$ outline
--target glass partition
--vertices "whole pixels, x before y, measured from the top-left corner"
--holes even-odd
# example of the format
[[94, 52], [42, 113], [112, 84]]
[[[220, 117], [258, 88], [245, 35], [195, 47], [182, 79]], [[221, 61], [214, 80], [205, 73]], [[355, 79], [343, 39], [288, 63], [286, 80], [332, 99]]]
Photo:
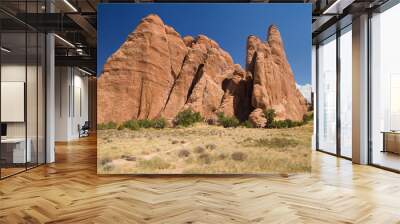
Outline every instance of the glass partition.
[[37, 56], [38, 51], [37, 47], [38, 43], [38, 36], [36, 32], [27, 32], [27, 50], [28, 54], [27, 61], [27, 83], [26, 81], [27, 89], [26, 107], [27, 115], [27, 151], [30, 151], [29, 155], [30, 157], [27, 164], [27, 168], [33, 167], [37, 165], [38, 149], [38, 143], [37, 139], [38, 125], [38, 106], [37, 108], [38, 103], [37, 100], [38, 96], [37, 92], [38, 92], [37, 84], [38, 76], [38, 54]]
[[340, 102], [340, 151], [341, 155], [348, 158], [352, 158], [352, 31], [351, 25], [341, 31], [340, 42]]
[[45, 146], [46, 148], [45, 141], [45, 103], [46, 95], [45, 72], [46, 58], [45, 45], [46, 43], [45, 34], [41, 33], [38, 33], [38, 62], [37, 67], [38, 71], [37, 82], [37, 113], [38, 117], [37, 118], [37, 153], [38, 153], [37, 157], [37, 161], [39, 165], [45, 163], [46, 159]]
[[26, 162], [30, 162], [31, 152], [26, 150], [27, 146], [26, 135], [27, 131], [26, 120], [26, 94], [27, 84], [26, 86], [27, 71], [26, 60], [27, 62], [26, 33], [24, 32], [5, 33], [3, 32], [1, 36], [2, 55], [1, 58], [1, 120], [2, 131], [1, 142], [1, 151], [2, 167], [1, 174], [3, 178], [25, 170], [26, 168]]
[[331, 153], [336, 153], [336, 83], [336, 36], [334, 35], [319, 45], [318, 50], [318, 94], [317, 98], [318, 112], [318, 144], [317, 146], [319, 150], [325, 151]]
[[[0, 88], [1, 92], [0, 103], [1, 138], [0, 151], [0, 177], [1, 179], [37, 166], [37, 165], [45, 163], [45, 60], [46, 56], [45, 49], [46, 40], [44, 34], [29, 25], [14, 18], [10, 15], [0, 12], [0, 45], [1, 49], [0, 66]], [[17, 5], [15, 2], [1, 2], [0, 6], [6, 6], [10, 9], [14, 9], [23, 16], [23, 12], [35, 13], [43, 11], [44, 1], [19, 1]]]
[[399, 61], [400, 43], [400, 32], [394, 27], [398, 27], [398, 21], [400, 21], [400, 3], [384, 12], [373, 16], [371, 20], [372, 37], [371, 50], [372, 67], [371, 78], [370, 118], [371, 122], [371, 127], [370, 134], [372, 143], [371, 147], [371, 162], [376, 165], [396, 170], [400, 170], [400, 105], [399, 101], [400, 91], [400, 65]]

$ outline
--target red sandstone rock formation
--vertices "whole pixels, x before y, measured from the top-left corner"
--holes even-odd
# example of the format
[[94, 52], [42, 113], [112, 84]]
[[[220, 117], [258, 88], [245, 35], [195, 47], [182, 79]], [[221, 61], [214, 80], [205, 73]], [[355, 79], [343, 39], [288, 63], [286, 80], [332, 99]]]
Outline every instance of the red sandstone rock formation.
[[[143, 19], [134, 32], [130, 34], [125, 42], [105, 63], [103, 72], [98, 81], [98, 123], [110, 121], [121, 122], [132, 119], [154, 118], [159, 115], [160, 111], [164, 108], [170, 91], [174, 83], [175, 75], [180, 69], [181, 60], [186, 56], [187, 49], [184, 43], [173, 29], [164, 25], [163, 21], [157, 15], [150, 15]], [[174, 51], [172, 58], [171, 51]]]
[[150, 15], [144, 18], [123, 44], [105, 63], [103, 72], [98, 80], [98, 122], [103, 123], [111, 121], [119, 123], [133, 119], [150, 119], [161, 117], [171, 120], [182, 110], [188, 108], [200, 112], [205, 119], [216, 119], [217, 112], [222, 112], [228, 116], [235, 116], [241, 120], [248, 120], [250, 112], [257, 108], [261, 109], [274, 108], [277, 112], [279, 118], [297, 120], [301, 119], [304, 113], [302, 106], [304, 99], [300, 97], [295, 85], [293, 75], [286, 58], [278, 30], [274, 27], [270, 28], [268, 43], [263, 43], [257, 38], [250, 36], [248, 42], [247, 71], [243, 70], [239, 65], [235, 65], [230, 55], [226, 52], [214, 41], [203, 35], [196, 37], [187, 36], [183, 38], [171, 27], [167, 26], [157, 15]]
[[265, 117], [262, 109], [258, 108], [256, 108], [251, 112], [249, 116], [249, 120], [253, 125], [254, 127], [261, 128], [265, 127], [267, 123], [267, 119]]
[[248, 38], [247, 49], [247, 60], [246, 64], [247, 70], [253, 74], [253, 81], [252, 104], [253, 108], [268, 109], [274, 109], [277, 115], [276, 119], [281, 120], [288, 119], [297, 121], [302, 120], [303, 116], [307, 111], [307, 104], [305, 99], [297, 88], [291, 68], [286, 57], [283, 43], [278, 29], [274, 26], [270, 26], [268, 33], [268, 39], [265, 43], [255, 36], [251, 36]]

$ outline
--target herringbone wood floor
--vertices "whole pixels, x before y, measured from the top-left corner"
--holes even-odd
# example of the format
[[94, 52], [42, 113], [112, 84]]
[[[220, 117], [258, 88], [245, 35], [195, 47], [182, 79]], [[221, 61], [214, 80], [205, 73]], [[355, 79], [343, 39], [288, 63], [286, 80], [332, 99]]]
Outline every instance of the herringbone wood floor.
[[0, 223], [153, 223], [374, 223], [400, 223], [400, 175], [371, 167], [353, 165], [348, 161], [317, 152], [313, 153], [313, 170], [311, 174], [287, 176], [196, 176], [187, 177], [165, 176], [159, 177], [115, 176], [96, 176], [96, 143], [94, 138], [87, 138], [81, 141], [57, 145], [57, 163], [40, 167], [22, 174], [0, 181]]

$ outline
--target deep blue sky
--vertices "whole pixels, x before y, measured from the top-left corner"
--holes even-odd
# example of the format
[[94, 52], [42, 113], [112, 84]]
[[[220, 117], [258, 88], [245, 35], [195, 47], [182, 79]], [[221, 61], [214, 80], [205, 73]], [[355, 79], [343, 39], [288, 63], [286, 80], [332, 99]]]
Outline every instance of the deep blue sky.
[[152, 13], [157, 14], [163, 19], [164, 23], [173, 27], [182, 37], [188, 35], [195, 36], [203, 34], [214, 40], [233, 57], [235, 63], [241, 64], [244, 69], [246, 53], [246, 40], [249, 35], [255, 35], [265, 40], [268, 27], [272, 24], [276, 24], [281, 32], [289, 62], [295, 75], [296, 82], [300, 84], [311, 83], [311, 4], [263, 4], [257, 3], [249, 4], [245, 3], [234, 4], [230, 3], [224, 4], [196, 4], [192, 3], [184, 4], [151, 3], [139, 4], [99, 4], [98, 11], [98, 73], [101, 73], [104, 63], [111, 54], [117, 50], [139, 23], [142, 18]]

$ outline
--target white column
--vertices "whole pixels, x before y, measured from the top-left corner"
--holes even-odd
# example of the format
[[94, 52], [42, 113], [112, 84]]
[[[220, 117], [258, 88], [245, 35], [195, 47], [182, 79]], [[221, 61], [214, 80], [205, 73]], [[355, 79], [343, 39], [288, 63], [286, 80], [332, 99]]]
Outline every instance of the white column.
[[312, 149], [315, 150], [316, 150], [316, 129], [317, 131], [316, 124], [317, 124], [316, 120], [317, 114], [316, 99], [316, 72], [317, 74], [316, 67], [316, 62], [317, 64], [316, 57], [316, 47], [314, 44], [312, 47], [312, 80], [311, 85], [312, 83], [313, 102], [310, 102], [313, 104], [314, 114], [313, 128], [312, 143]]
[[[46, 80], [46, 163], [50, 163], [55, 162], [55, 146], [54, 142], [55, 128], [55, 45], [54, 34], [50, 33], [46, 35]], [[51, 1], [47, 1], [46, 8], [47, 6], [47, 12], [54, 12], [54, 6]]]
[[353, 75], [352, 84], [352, 93], [353, 97], [352, 102], [352, 159], [354, 163], [361, 164], [368, 164], [368, 15], [365, 14], [353, 19], [352, 30], [352, 64], [353, 62], [352, 71]]
[[46, 82], [47, 87], [46, 96], [47, 104], [46, 113], [47, 117], [46, 118], [46, 141], [47, 145], [46, 154], [47, 156], [46, 163], [51, 163], [55, 161], [55, 147], [54, 143], [55, 123], [55, 57], [54, 50], [55, 46], [54, 41], [54, 34], [47, 34], [46, 40], [47, 50], [46, 54], [47, 60], [47, 68], [46, 75], [47, 73]]

